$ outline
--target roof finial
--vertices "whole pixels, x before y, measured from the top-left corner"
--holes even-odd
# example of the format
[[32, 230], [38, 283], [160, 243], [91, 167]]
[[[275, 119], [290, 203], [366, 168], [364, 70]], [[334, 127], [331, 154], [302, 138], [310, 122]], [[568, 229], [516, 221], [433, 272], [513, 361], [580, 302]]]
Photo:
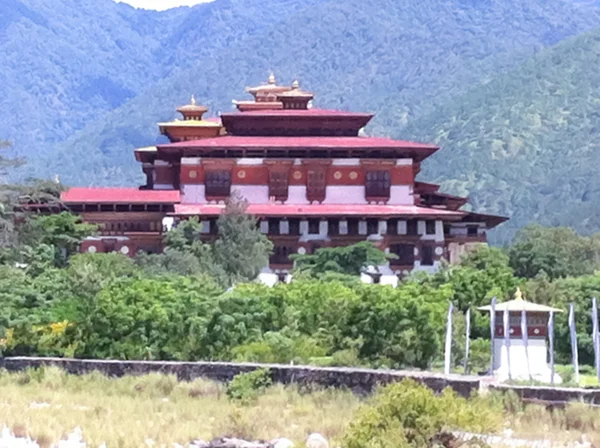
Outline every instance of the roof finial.
[[296, 90], [299, 89], [299, 82], [298, 80], [294, 80], [291, 86], [292, 88], [292, 89]]
[[514, 295], [515, 300], [517, 300], [522, 301], [523, 299], [522, 293], [520, 289], [520, 287], [517, 287], [516, 291]]
[[271, 72], [269, 76], [268, 83], [272, 85], [276, 84], [276, 81], [275, 76], [273, 72]]
[[194, 94], [191, 95], [191, 99], [190, 101], [191, 105], [196, 105], [196, 100]]

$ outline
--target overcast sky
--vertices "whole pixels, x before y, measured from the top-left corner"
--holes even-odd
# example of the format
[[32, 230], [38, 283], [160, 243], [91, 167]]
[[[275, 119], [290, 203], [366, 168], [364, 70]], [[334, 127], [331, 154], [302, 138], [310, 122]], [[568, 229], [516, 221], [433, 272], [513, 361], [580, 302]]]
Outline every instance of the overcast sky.
[[211, 0], [115, 0], [118, 2], [122, 2], [127, 3], [137, 8], [163, 10], [179, 6], [191, 6], [200, 3], [205, 2]]

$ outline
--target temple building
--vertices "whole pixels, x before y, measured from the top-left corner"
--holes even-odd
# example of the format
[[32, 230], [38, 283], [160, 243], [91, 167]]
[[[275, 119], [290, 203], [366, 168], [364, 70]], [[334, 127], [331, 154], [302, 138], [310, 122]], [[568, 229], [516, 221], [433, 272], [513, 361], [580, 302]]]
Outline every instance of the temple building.
[[258, 217], [260, 228], [274, 242], [274, 251], [260, 278], [270, 284], [287, 278], [292, 265], [288, 255], [311, 253], [319, 248], [352, 244], [367, 239], [396, 257], [388, 265], [376, 267], [373, 274], [367, 272], [367, 281], [396, 284], [401, 277], [414, 270], [435, 271], [444, 258], [453, 264], [474, 245], [486, 243], [486, 232], [507, 218], [461, 211], [468, 199], [441, 193], [438, 185], [416, 181], [422, 162], [439, 149], [436, 145], [362, 136], [362, 131], [374, 114], [312, 108], [314, 94], [301, 89], [297, 81], [288, 86], [279, 86], [272, 75], [266, 84], [246, 89], [252, 96], [252, 100], [234, 101], [237, 111], [222, 114], [217, 118], [203, 118], [208, 110], [192, 99], [191, 104], [178, 108], [183, 119], [159, 124], [160, 132], [168, 138], [168, 143], [135, 150], [135, 156], [146, 176], [146, 184], [138, 188], [73, 188], [63, 194], [62, 200], [69, 209], [100, 225], [100, 236], [83, 242], [82, 251], [99, 252], [117, 250], [131, 255], [140, 250], [155, 252], [162, 250], [163, 232], [181, 220], [196, 216], [201, 220], [207, 239], [217, 232], [216, 223], [225, 201], [235, 191], [249, 201], [248, 213]]

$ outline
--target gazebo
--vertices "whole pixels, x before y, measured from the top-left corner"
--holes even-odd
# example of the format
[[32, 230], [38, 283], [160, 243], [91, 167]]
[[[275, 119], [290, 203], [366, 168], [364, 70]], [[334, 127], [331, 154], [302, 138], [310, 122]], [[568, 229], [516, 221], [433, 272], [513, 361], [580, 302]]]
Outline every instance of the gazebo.
[[[498, 303], [495, 307], [495, 323], [494, 334], [492, 343], [494, 356], [492, 370], [495, 377], [502, 381], [510, 379], [515, 380], [534, 380], [546, 383], [551, 383], [552, 372], [548, 362], [548, 350], [547, 343], [549, 314], [563, 311], [559, 309], [527, 301], [523, 299], [521, 292], [518, 288], [514, 299], [502, 303]], [[509, 339], [505, 338], [504, 331], [504, 314], [506, 310], [509, 315]], [[522, 314], [525, 310], [527, 326], [527, 338], [523, 338], [522, 329]], [[492, 305], [478, 307], [478, 310], [492, 312]], [[554, 377], [554, 383], [561, 383], [560, 377], [555, 372]]]

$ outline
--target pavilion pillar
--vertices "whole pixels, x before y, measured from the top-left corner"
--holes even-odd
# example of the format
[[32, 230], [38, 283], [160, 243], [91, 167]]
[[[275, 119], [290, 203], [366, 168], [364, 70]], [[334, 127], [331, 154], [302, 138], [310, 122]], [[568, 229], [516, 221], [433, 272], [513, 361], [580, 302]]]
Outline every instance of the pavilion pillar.
[[146, 176], [146, 180], [145, 189], [151, 190], [154, 189], [154, 171], [155, 169], [153, 164], [148, 163], [144, 163], [142, 169], [144, 173]]

